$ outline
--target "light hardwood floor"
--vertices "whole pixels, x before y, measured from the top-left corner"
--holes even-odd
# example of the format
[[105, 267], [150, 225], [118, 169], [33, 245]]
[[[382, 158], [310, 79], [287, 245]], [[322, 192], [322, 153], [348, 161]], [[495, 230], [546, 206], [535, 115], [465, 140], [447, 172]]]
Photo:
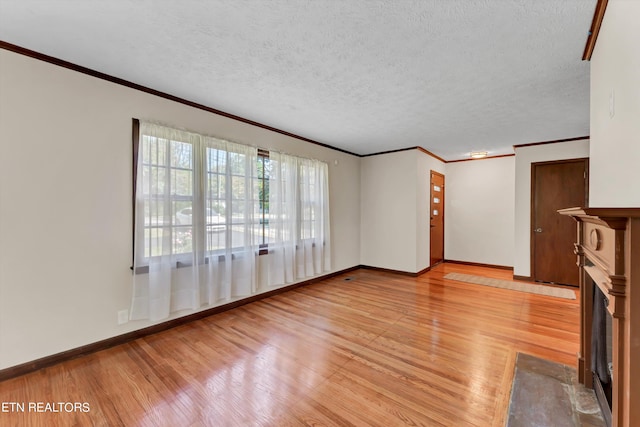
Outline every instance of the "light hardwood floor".
[[88, 402], [90, 412], [54, 413], [0, 412], [0, 426], [104, 425], [109, 426], [350, 426], [504, 426], [516, 353], [523, 352], [573, 366], [578, 348], [579, 302], [446, 280], [442, 276], [451, 271], [511, 279], [510, 271], [445, 263], [417, 278], [365, 270], [359, 270], [203, 319], [180, 327], [0, 383], [0, 402]]

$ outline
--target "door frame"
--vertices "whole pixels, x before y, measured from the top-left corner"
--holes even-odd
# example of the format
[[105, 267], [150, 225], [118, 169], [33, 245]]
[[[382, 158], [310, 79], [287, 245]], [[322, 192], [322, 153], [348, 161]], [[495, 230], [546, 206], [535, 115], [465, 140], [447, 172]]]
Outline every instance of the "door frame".
[[535, 199], [536, 167], [554, 164], [570, 163], [580, 161], [585, 161], [585, 207], [589, 207], [589, 157], [579, 157], [581, 158], [576, 158], [557, 160], [534, 162], [531, 163], [530, 203], [530, 268], [530, 280], [534, 282], [536, 278], [535, 269], [535, 235], [534, 231], [535, 209]]
[[443, 183], [442, 187], [444, 196], [442, 198], [441, 210], [442, 224], [442, 259], [434, 264], [431, 264], [432, 257], [431, 250], [432, 241], [431, 239], [432, 235], [431, 230], [431, 220], [430, 218], [429, 225], [430, 225], [429, 230], [430, 231], [429, 238], [429, 262], [430, 268], [445, 261], [445, 205], [446, 195], [444, 190], [445, 186], [445, 175], [441, 173], [434, 170], [430, 170], [429, 181], [429, 217], [431, 218], [433, 211], [432, 213], [433, 186], [432, 179], [433, 175], [437, 175], [442, 177]]

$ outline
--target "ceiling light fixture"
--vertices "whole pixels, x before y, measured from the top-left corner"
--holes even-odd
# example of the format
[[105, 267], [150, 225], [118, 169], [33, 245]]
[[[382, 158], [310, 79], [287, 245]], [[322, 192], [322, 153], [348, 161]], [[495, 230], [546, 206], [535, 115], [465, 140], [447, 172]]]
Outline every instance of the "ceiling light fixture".
[[479, 159], [487, 157], [488, 152], [486, 151], [476, 151], [470, 153], [470, 157], [473, 159]]

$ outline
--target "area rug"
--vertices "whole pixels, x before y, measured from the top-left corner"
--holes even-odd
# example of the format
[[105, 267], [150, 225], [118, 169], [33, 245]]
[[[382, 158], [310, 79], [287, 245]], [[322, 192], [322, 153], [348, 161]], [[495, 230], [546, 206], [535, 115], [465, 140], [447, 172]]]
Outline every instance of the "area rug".
[[594, 392], [577, 383], [575, 369], [567, 366], [519, 352], [517, 356], [508, 414], [507, 427], [554, 427], [605, 426]]
[[541, 285], [497, 279], [480, 276], [457, 273], [449, 273], [443, 277], [447, 279], [482, 285], [511, 290], [568, 299], [576, 299], [576, 295], [573, 290], [549, 286]]

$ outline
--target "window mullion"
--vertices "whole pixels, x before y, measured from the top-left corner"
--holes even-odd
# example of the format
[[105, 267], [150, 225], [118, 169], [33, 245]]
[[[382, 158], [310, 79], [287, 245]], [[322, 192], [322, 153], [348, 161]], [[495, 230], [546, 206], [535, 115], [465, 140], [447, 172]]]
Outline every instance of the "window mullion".
[[295, 240], [297, 245], [302, 243], [303, 237], [303, 232], [304, 214], [303, 207], [301, 199], [301, 195], [303, 184], [303, 176], [302, 165], [298, 163], [296, 167], [296, 179], [294, 185], [295, 196], [296, 204], [296, 231], [297, 235]]
[[[148, 204], [148, 216], [149, 220], [148, 237], [148, 242], [147, 242], [149, 250], [147, 255], [150, 257], [154, 256], [152, 243], [153, 239], [152, 238], [151, 219], [153, 216], [153, 206], [151, 202], [152, 198], [153, 167], [148, 165], [148, 190], [147, 194], [144, 198], [145, 204]], [[150, 140], [148, 145], [149, 151], [149, 161], [152, 165], [151, 158], [151, 154], [152, 146]], [[146, 145], [143, 144], [143, 150]], [[146, 221], [142, 223], [146, 225]]]
[[[163, 222], [162, 255], [165, 255], [165, 244], [167, 240], [163, 233], [169, 230], [168, 242], [168, 246], [170, 249], [170, 254], [172, 257], [175, 253], [174, 242], [174, 231], [172, 218], [174, 214], [171, 204], [172, 195], [171, 174], [171, 139], [166, 139], [165, 160], [164, 164], [165, 172], [165, 186], [163, 194]], [[167, 224], [167, 215], [169, 220], [169, 224]]]
[[[156, 168], [149, 166], [149, 191], [148, 195], [149, 211], [149, 226], [153, 225], [152, 221], [155, 213], [156, 223], [157, 226], [158, 214], [158, 201], [153, 192], [153, 183], [156, 182], [156, 188], [158, 185], [159, 163]], [[149, 236], [149, 257], [160, 255], [153, 252], [153, 245], [154, 237], [150, 227]], [[159, 157], [159, 145], [158, 138], [155, 138], [155, 148], [156, 154], [155, 158], [157, 164]], [[154, 231], [156, 235], [155, 238], [157, 242], [159, 232], [155, 229]], [[150, 156], [150, 163], [153, 164], [153, 163]], [[155, 169], [155, 178], [154, 175], [154, 169]], [[151, 203], [153, 199], [154, 203]]]
[[232, 246], [232, 232], [233, 234], [232, 225], [233, 221], [232, 214], [232, 188], [231, 157], [230, 152], [225, 148], [224, 152], [226, 157], [225, 168], [225, 212], [226, 218], [225, 220], [227, 229], [225, 235], [225, 252], [230, 253]]
[[204, 263], [205, 252], [207, 243], [206, 223], [207, 219], [206, 208], [206, 195], [205, 191], [206, 169], [204, 154], [206, 151], [200, 138], [193, 138], [192, 143], [192, 183], [193, 187], [192, 194], [192, 203], [194, 214], [192, 224], [192, 238], [194, 242], [193, 248], [194, 252], [194, 262], [200, 264]]

